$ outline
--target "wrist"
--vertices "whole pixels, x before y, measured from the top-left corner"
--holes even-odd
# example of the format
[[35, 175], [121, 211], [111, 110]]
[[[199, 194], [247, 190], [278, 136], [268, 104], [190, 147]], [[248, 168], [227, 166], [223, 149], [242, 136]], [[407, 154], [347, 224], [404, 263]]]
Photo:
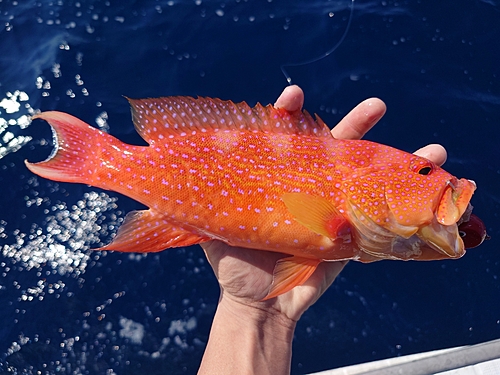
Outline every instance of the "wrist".
[[231, 319], [234, 324], [241, 327], [245, 327], [251, 330], [257, 330], [269, 337], [274, 337], [274, 339], [287, 341], [292, 339], [296, 327], [297, 321], [290, 318], [284, 313], [275, 308], [271, 301], [253, 301], [248, 303], [235, 299], [231, 296], [226, 296], [223, 291], [216, 310], [226, 317]]
[[274, 374], [278, 375], [289, 374], [290, 370], [292, 341], [296, 322], [263, 302], [245, 304], [222, 294], [214, 319], [207, 348], [201, 365], [199, 374]]

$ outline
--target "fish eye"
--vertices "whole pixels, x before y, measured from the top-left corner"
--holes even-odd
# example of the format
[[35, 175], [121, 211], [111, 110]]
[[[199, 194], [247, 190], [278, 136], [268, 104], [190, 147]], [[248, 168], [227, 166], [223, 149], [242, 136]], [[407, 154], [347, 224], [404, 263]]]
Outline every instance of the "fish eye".
[[427, 175], [431, 173], [432, 169], [432, 167], [430, 166], [425, 166], [421, 168], [418, 171], [419, 174], [423, 175]]
[[436, 167], [432, 162], [426, 159], [415, 156], [411, 161], [409, 166], [411, 171], [415, 173], [417, 173], [421, 175], [429, 175], [433, 172]]

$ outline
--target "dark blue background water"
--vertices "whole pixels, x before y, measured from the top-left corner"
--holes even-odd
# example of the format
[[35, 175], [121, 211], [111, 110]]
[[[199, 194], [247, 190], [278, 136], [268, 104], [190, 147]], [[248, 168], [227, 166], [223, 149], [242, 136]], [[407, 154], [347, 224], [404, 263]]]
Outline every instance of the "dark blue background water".
[[[43, 160], [52, 150], [49, 126], [39, 121], [30, 126], [27, 116], [37, 110], [64, 110], [129, 142], [142, 143], [134, 131], [124, 95], [135, 98], [174, 95], [199, 95], [266, 104], [274, 101], [287, 83], [279, 66], [321, 56], [340, 40], [348, 22], [350, 1], [241, 0], [237, 1], [117, 1], [0, 1], [0, 303], [0, 372], [23, 374], [167, 374], [196, 373], [205, 345], [218, 296], [218, 285], [198, 246], [148, 255], [89, 252], [89, 247], [108, 240], [125, 214], [139, 205], [124, 197], [80, 185], [58, 184], [32, 176], [22, 162]], [[304, 87], [307, 107], [332, 126], [356, 104], [369, 96], [378, 96], [388, 104], [388, 113], [367, 138], [411, 151], [431, 142], [444, 144], [450, 154], [446, 168], [455, 175], [476, 180], [479, 189], [473, 199], [476, 213], [483, 218], [493, 239], [459, 260], [426, 263], [386, 261], [368, 265], [351, 262], [322, 299], [303, 316], [296, 331], [292, 372], [298, 374], [383, 358], [488, 340], [500, 337], [500, 258], [498, 246], [499, 231], [500, 173], [499, 151], [500, 131], [500, 2], [496, 0], [454, 1], [357, 1], [347, 38], [329, 57], [315, 63], [287, 69], [294, 82]]]

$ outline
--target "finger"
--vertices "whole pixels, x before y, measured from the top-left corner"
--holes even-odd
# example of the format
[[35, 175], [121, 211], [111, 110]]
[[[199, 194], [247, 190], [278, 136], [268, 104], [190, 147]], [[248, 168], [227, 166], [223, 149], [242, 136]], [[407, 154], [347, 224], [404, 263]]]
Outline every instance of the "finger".
[[414, 152], [414, 154], [428, 159], [440, 166], [444, 164], [447, 158], [447, 154], [446, 149], [442, 146], [438, 144], [430, 144]]
[[280, 96], [274, 105], [277, 108], [283, 108], [291, 112], [302, 109], [304, 101], [304, 94], [301, 88], [297, 85], [293, 85], [285, 88]]
[[332, 130], [332, 134], [335, 138], [342, 139], [360, 139], [382, 118], [386, 111], [386, 106], [384, 102], [377, 98], [370, 98], [360, 103], [343, 118]]

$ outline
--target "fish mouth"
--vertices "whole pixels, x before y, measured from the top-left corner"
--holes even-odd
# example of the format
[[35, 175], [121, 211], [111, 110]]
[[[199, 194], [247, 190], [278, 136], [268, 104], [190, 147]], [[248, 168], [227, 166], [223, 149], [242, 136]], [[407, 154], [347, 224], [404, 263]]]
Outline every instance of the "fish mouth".
[[447, 183], [431, 219], [413, 226], [400, 224], [392, 214], [385, 220], [383, 225], [379, 225], [366, 215], [361, 208], [351, 202], [346, 205], [346, 212], [353, 227], [353, 236], [360, 250], [376, 259], [429, 260], [459, 258], [465, 254], [465, 247], [457, 226], [462, 221], [467, 221], [472, 208], [469, 202], [476, 188], [474, 181], [452, 177]]
[[458, 179], [454, 177], [448, 181], [437, 207], [436, 214], [436, 218], [439, 223], [443, 225], [448, 226], [455, 224], [460, 220], [468, 208], [470, 200], [476, 188], [475, 182], [471, 180], [463, 179], [458, 180]]
[[450, 258], [459, 258], [465, 254], [465, 247], [458, 230], [458, 224], [463, 221], [467, 221], [472, 210], [470, 200], [476, 188], [475, 181], [464, 179], [459, 180], [453, 176], [447, 183], [436, 210], [435, 216], [429, 224], [419, 228], [416, 235], [437, 251]]

